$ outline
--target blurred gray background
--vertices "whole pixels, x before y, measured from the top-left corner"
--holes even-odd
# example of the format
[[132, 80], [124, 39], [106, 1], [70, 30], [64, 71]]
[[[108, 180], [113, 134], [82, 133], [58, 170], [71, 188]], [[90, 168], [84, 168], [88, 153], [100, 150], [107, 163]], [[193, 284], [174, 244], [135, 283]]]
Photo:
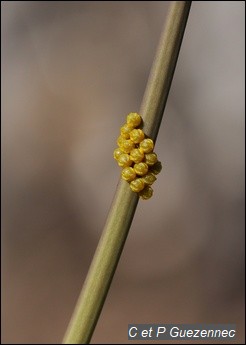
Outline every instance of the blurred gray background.
[[[112, 156], [119, 129], [129, 112], [138, 111], [162, 28], [166, 18], [169, 2], [146, 2], [18, 1], [2, 1], [2, 8], [2, 201], [2, 279], [2, 343], [60, 343], [64, 334], [106, 219], [119, 177], [119, 170]], [[154, 197], [147, 202], [140, 202], [109, 294], [91, 343], [127, 343], [127, 323], [236, 323], [238, 328], [238, 342], [243, 342], [244, 336], [244, 38], [244, 1], [195, 1], [192, 6], [170, 94], [156, 146], [156, 151], [164, 167], [154, 186]]]

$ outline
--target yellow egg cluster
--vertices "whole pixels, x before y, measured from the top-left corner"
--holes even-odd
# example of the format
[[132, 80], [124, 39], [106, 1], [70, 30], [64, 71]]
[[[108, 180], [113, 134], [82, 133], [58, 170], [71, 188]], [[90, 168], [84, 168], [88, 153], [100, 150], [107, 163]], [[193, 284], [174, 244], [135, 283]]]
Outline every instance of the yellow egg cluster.
[[153, 190], [151, 186], [156, 180], [155, 176], [160, 172], [162, 168], [161, 164], [158, 160], [156, 153], [153, 152], [154, 147], [154, 143], [152, 139], [146, 137], [142, 129], [138, 128], [142, 122], [141, 116], [137, 113], [131, 113], [127, 115], [127, 122], [120, 128], [120, 135], [117, 140], [118, 147], [114, 151], [114, 158], [117, 160], [118, 164], [122, 169], [121, 177], [129, 183], [132, 191], [138, 193], [141, 198], [145, 200], [149, 199], [153, 194]]

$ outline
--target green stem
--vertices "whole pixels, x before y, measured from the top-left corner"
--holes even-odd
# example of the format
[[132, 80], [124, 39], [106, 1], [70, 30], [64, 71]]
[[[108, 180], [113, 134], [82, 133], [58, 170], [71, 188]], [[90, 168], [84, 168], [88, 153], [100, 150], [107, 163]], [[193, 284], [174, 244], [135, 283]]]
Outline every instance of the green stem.
[[[84, 344], [89, 343], [101, 312], [105, 300], [126, 240], [137, 205], [139, 199], [137, 194], [131, 191], [127, 182], [120, 179], [115, 196], [100, 240], [84, 285], [68, 328], [63, 343], [66, 344]], [[141, 107], [140, 113], [144, 121], [144, 130], [146, 134], [155, 140], [157, 136], [171, 84], [183, 36], [191, 5], [191, 1], [173, 1], [171, 5], [166, 24], [152, 68]]]

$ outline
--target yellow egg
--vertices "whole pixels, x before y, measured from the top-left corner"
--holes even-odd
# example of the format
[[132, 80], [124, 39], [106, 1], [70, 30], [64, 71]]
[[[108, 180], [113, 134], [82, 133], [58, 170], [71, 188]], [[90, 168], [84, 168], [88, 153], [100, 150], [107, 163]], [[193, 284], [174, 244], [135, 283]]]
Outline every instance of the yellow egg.
[[120, 147], [121, 150], [125, 153], [130, 153], [131, 151], [135, 146], [134, 143], [130, 140], [131, 139], [127, 140], [126, 139], [122, 141]]
[[139, 163], [143, 161], [144, 157], [144, 153], [139, 150], [139, 149], [136, 148], [134, 149], [130, 152], [130, 156], [133, 162], [135, 163]]
[[113, 153], [114, 159], [118, 160], [119, 156], [123, 153], [120, 148], [116, 148], [114, 151], [114, 155]]
[[147, 173], [146, 175], [142, 177], [142, 178], [145, 183], [145, 184], [150, 185], [152, 185], [156, 180], [156, 178], [154, 174], [152, 173]]
[[142, 176], [147, 174], [148, 170], [148, 165], [146, 163], [140, 162], [142, 163], [138, 163], [134, 165], [134, 169], [137, 175], [138, 175]]
[[149, 153], [153, 151], [154, 145], [154, 144], [153, 140], [148, 138], [149, 139], [144, 139], [140, 144], [139, 148], [145, 153]]
[[131, 167], [127, 167], [122, 170], [122, 174], [121, 175], [123, 179], [129, 182], [135, 179], [136, 178], [136, 174], [133, 168]]
[[117, 140], [117, 143], [119, 147], [120, 147], [125, 139], [121, 136], [119, 136]]
[[130, 139], [136, 144], [140, 143], [145, 137], [145, 136], [144, 132], [140, 129], [133, 129], [130, 133]]
[[124, 153], [120, 155], [118, 159], [118, 164], [119, 166], [124, 168], [127, 167], [131, 166], [132, 164], [132, 160], [130, 159], [130, 155], [129, 155], [125, 153]]
[[140, 115], [137, 113], [129, 113], [127, 116], [127, 124], [131, 125], [135, 128], [139, 126], [140, 125], [142, 120]]
[[158, 158], [157, 160], [157, 155], [154, 153], [146, 153], [145, 156], [145, 162], [150, 166], [154, 165], [157, 162]]
[[153, 189], [149, 186], [147, 185], [141, 192], [140, 190], [139, 196], [144, 200], [146, 200], [152, 197], [153, 193]]
[[141, 178], [138, 178], [134, 180], [130, 183], [130, 188], [131, 188], [133, 192], [140, 192], [145, 187], [145, 183], [144, 182]]
[[125, 139], [129, 139], [130, 137], [130, 133], [133, 129], [133, 127], [131, 125], [127, 124], [126, 124], [122, 126], [120, 130], [121, 134], [121, 136]]

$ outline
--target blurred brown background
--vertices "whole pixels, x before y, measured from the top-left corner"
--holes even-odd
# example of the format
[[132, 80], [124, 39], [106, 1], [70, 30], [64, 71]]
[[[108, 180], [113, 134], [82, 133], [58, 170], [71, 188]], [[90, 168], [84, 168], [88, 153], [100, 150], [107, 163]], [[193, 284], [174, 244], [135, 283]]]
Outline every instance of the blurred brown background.
[[[65, 331], [98, 241], [114, 194], [120, 171], [111, 156], [119, 128], [128, 112], [138, 111], [162, 28], [166, 17], [169, 2], [147, 2], [2, 1], [2, 152], [3, 156], [2, 185], [3, 214], [2, 229], [2, 343], [60, 343]], [[135, 323], [236, 323], [238, 328], [238, 342], [243, 342], [244, 336], [244, 77], [244, 1], [215, 2], [197, 1], [193, 3], [162, 125], [155, 149], [165, 166], [154, 187], [154, 196], [149, 202], [140, 202], [118, 269], [93, 338], [92, 343], [127, 343], [127, 324]]]

